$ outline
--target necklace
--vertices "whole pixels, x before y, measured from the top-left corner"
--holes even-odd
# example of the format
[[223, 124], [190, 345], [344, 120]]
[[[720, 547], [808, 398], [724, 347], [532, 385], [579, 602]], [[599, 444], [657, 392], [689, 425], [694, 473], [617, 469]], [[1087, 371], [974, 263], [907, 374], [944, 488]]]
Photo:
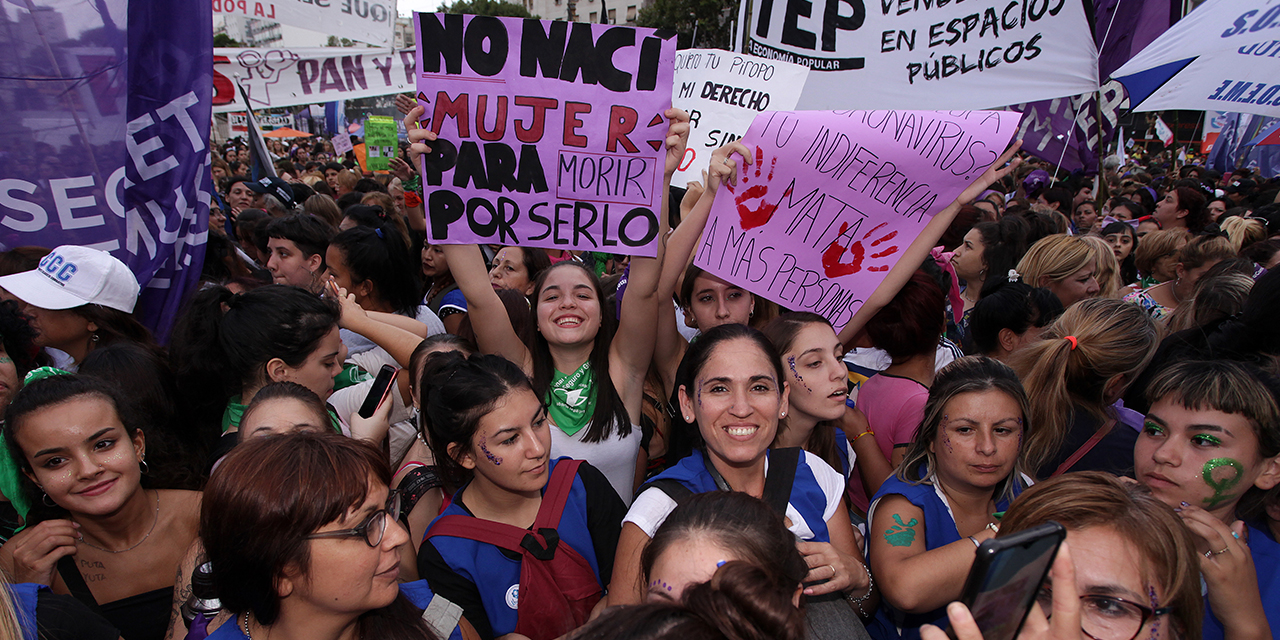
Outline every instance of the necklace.
[[249, 611], [246, 611], [244, 615], [243, 622], [243, 629], [245, 636], [248, 640], [252, 640], [251, 634], [249, 630]]
[[118, 550], [112, 550], [97, 546], [89, 542], [84, 537], [82, 532], [78, 541], [96, 550], [116, 554], [127, 552], [136, 548], [148, 539], [158, 522], [158, 517], [160, 510], [160, 503], [158, 491], [156, 493], [156, 505], [155, 516], [151, 527], [141, 540], [126, 549]]

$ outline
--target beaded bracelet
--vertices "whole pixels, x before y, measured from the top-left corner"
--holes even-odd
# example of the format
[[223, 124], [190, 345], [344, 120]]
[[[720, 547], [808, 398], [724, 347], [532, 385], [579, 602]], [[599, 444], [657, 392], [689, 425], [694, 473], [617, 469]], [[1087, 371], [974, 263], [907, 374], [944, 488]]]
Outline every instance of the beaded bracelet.
[[869, 582], [866, 593], [859, 597], [853, 597], [852, 594], [845, 594], [846, 601], [855, 606], [862, 617], [867, 617], [868, 614], [862, 609], [862, 603], [869, 599], [874, 591], [875, 585], [874, 580], [868, 566], [864, 564], [863, 567]]

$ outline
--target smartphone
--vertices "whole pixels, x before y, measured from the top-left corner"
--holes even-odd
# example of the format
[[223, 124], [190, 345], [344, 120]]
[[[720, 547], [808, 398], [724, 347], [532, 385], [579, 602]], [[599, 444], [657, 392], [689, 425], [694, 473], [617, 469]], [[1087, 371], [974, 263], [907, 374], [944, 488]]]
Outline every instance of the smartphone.
[[389, 392], [398, 369], [392, 365], [384, 364], [378, 374], [371, 389], [358, 410], [358, 415], [363, 418], [370, 418]]
[[[986, 541], [979, 546], [975, 560], [968, 575], [960, 601], [969, 608], [985, 640], [1013, 640], [1017, 637], [1042, 584], [1051, 567], [1060, 545], [1065, 538], [1066, 531], [1059, 523], [1051, 522], [1010, 535]], [[956, 639], [953, 629], [948, 629], [947, 633], [950, 638]]]

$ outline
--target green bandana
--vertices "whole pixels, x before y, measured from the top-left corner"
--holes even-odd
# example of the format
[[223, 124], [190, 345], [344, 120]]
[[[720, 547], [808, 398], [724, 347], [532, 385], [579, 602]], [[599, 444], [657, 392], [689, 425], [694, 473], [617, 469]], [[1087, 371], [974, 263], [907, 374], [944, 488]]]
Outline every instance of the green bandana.
[[595, 377], [589, 359], [570, 375], [555, 371], [547, 397], [548, 411], [555, 425], [569, 436], [573, 436], [589, 423], [594, 411], [596, 400], [594, 390]]

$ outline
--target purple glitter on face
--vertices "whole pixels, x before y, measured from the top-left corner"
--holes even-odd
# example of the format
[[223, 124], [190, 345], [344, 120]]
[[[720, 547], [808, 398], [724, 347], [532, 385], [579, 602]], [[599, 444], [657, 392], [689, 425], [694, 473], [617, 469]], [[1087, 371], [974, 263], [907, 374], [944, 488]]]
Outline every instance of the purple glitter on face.
[[798, 372], [796, 366], [796, 360], [794, 356], [788, 356], [787, 360], [791, 371], [795, 377], [807, 391], [812, 393], [812, 389], [807, 386], [802, 377]]
[[500, 466], [503, 462], [502, 458], [491, 453], [487, 448], [487, 439], [482, 435], [479, 445], [482, 452], [488, 460], [496, 466]]
[[[1153, 640], [1159, 638], [1159, 632], [1160, 616], [1153, 616], [1150, 636]], [[1148, 588], [1150, 601], [1150, 605], [1153, 611], [1159, 609], [1159, 604], [1154, 587], [1150, 585]]]

